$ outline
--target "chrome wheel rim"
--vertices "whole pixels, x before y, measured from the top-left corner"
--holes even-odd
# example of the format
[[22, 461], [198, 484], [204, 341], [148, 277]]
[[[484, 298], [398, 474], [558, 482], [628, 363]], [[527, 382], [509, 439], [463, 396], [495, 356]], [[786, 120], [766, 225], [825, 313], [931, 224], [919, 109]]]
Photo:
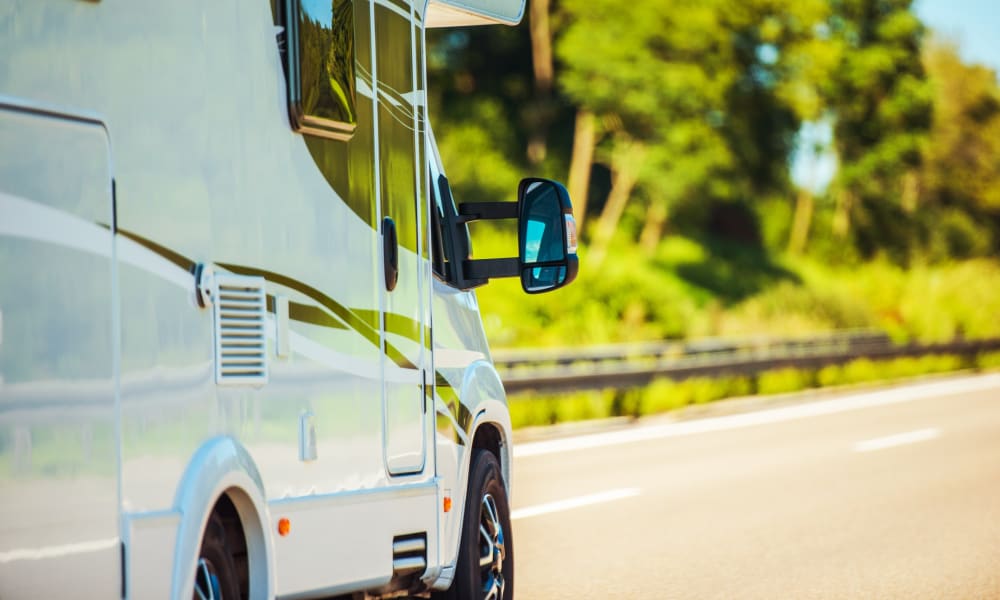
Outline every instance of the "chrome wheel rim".
[[506, 554], [503, 528], [496, 502], [491, 494], [485, 494], [482, 499], [480, 511], [479, 544], [480, 549], [479, 564], [483, 595], [485, 600], [502, 600], [504, 592], [503, 562]]
[[215, 572], [214, 566], [210, 562], [203, 558], [198, 561], [196, 572], [194, 599], [199, 600], [221, 600], [221, 591], [218, 577]]

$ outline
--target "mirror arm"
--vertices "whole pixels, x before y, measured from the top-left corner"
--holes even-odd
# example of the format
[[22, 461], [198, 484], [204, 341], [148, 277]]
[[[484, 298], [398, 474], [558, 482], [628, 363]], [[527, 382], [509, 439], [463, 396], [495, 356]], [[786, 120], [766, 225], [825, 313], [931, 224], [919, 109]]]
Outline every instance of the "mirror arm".
[[518, 258], [501, 258], [499, 259], [490, 259], [468, 260], [463, 260], [463, 271], [466, 278], [470, 280], [481, 280], [485, 284], [485, 280], [502, 277], [515, 277], [520, 275], [520, 266]]
[[458, 206], [458, 217], [457, 222], [461, 224], [477, 220], [487, 220], [514, 219], [518, 218], [519, 202], [480, 202], [478, 203], [464, 203]]

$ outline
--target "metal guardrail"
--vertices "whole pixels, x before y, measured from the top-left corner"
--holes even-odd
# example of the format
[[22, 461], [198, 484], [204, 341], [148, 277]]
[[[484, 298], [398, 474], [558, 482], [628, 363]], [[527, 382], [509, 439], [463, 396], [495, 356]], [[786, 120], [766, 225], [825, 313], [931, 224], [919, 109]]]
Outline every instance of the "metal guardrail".
[[558, 392], [614, 388], [622, 389], [646, 385], [658, 378], [681, 380], [693, 377], [714, 377], [724, 375], [752, 376], [771, 370], [785, 368], [813, 369], [842, 364], [861, 358], [879, 360], [940, 354], [971, 356], [987, 351], [1000, 350], [1000, 339], [967, 340], [959, 339], [944, 343], [895, 345], [883, 332], [849, 331], [820, 336], [788, 338], [707, 339], [684, 342], [659, 342], [614, 345], [576, 349], [498, 350], [492, 355], [508, 393], [531, 391]]

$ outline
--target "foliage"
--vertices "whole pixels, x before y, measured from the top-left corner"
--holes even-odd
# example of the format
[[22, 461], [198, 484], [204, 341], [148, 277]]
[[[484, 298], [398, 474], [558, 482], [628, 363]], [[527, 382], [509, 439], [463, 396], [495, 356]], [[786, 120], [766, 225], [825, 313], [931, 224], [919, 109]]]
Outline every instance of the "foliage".
[[801, 370], [788, 368], [765, 372], [758, 377], [757, 391], [761, 394], [776, 394], [796, 391], [812, 387], [814, 378], [811, 372]]
[[841, 165], [837, 178], [839, 219], [836, 234], [845, 236], [849, 229], [862, 256], [871, 257], [882, 251], [898, 261], [905, 261], [913, 241], [913, 190], [907, 188], [906, 181], [921, 164], [922, 152], [932, 113], [932, 92], [925, 79], [920, 52], [924, 27], [910, 9], [911, 0], [834, 0], [830, 31], [832, 38], [840, 47], [840, 62], [834, 70], [827, 92], [830, 109], [835, 114], [834, 137]]
[[626, 12], [613, 0], [587, 2], [568, 0], [564, 6], [571, 18], [556, 47], [564, 66], [559, 82], [571, 101], [596, 113], [611, 134], [598, 152], [602, 163], [612, 167], [616, 151], [630, 144], [640, 143], [649, 148], [648, 164], [640, 171], [640, 179], [668, 198], [707, 191], [712, 181], [733, 162], [718, 124], [711, 117], [724, 115], [726, 92], [739, 74], [721, 50], [725, 33], [712, 6], [678, 2], [672, 11], [664, 11], [661, 4], [651, 0], [636, 2]]
[[860, 359], [843, 366], [829, 366], [822, 369], [816, 375], [818, 385], [823, 386], [845, 385], [878, 381], [887, 381], [930, 374], [951, 372], [962, 368], [966, 365], [960, 357], [948, 355], [931, 355], [917, 358], [901, 358], [890, 361], [875, 362], [867, 359]]
[[1000, 351], [993, 352], [981, 353], [977, 358], [976, 363], [976, 368], [985, 370], [988, 369], [995, 369], [1000, 368]]
[[885, 330], [898, 341], [916, 340], [924, 342], [946, 341], [958, 336], [982, 338], [1000, 335], [1000, 296], [1000, 264], [990, 260], [976, 260], [953, 264], [923, 265], [903, 268], [888, 261], [876, 261], [862, 266], [833, 267], [806, 259], [799, 259], [793, 267], [802, 280], [801, 284], [784, 283], [770, 288], [737, 305], [718, 318], [718, 334], [733, 335], [764, 332], [782, 334], [855, 328], [873, 328]]
[[519, 394], [510, 398], [510, 406], [513, 428], [519, 428], [593, 419], [603, 419], [623, 416], [633, 418], [675, 411], [719, 400], [747, 396], [754, 393], [775, 394], [794, 392], [816, 387], [828, 387], [890, 381], [949, 372], [972, 366], [981, 369], [995, 369], [1000, 367], [1000, 352], [982, 353], [968, 363], [960, 357], [949, 355], [934, 355], [916, 358], [902, 358], [876, 362], [866, 359], [859, 359], [842, 366], [828, 366], [817, 371], [786, 369], [764, 372], [756, 378], [741, 377], [697, 378], [680, 381], [659, 379], [644, 388], [617, 393], [612, 390], [551, 395]]
[[[667, 11], [657, 0], [637, 0], [625, 11], [615, 0], [562, 0], [551, 4], [550, 21], [556, 60], [555, 83], [534, 81], [529, 25], [429, 31], [428, 69], [431, 110], [457, 199], [508, 200], [519, 173], [565, 178], [572, 152], [577, 109], [596, 116], [597, 128], [590, 187], [583, 199], [610, 229], [649, 254], [662, 236], [681, 232], [688, 238], [720, 237], [771, 252], [784, 249], [791, 230], [796, 193], [788, 172], [802, 123], [828, 123], [839, 167], [833, 188], [803, 215], [796, 209], [813, 255], [848, 263], [882, 256], [900, 264], [992, 255], [1000, 244], [1000, 96], [994, 75], [985, 68], [963, 65], [946, 43], [924, 44], [926, 29], [911, 10], [911, 0], [720, 0], [674, 2]], [[596, 243], [594, 262], [602, 262], [613, 234], [594, 240], [594, 225], [581, 229], [582, 240]], [[544, 162], [528, 161], [529, 146], [548, 135]], [[540, 102], [538, 86], [549, 90]]]
[[[828, 6], [822, 1], [677, 2], [667, 11], [655, 0], [636, 1], [624, 12], [615, 0], [567, 0], [562, 4], [568, 23], [556, 45], [564, 66], [558, 82], [571, 102], [599, 116], [604, 126], [604, 139], [597, 151], [598, 161], [620, 176], [630, 164], [638, 171], [632, 200], [644, 204], [649, 215], [646, 225], [681, 208], [694, 216], [693, 226], [710, 231], [719, 230], [712, 211], [729, 205], [752, 204], [758, 198], [789, 193], [787, 161], [800, 120], [816, 116], [820, 110], [819, 86], [832, 62], [827, 45], [815, 35], [815, 28], [827, 18]], [[737, 231], [746, 241], [759, 242], [759, 232], [746, 222], [722, 229], [723, 233]]]
[[995, 253], [1000, 245], [997, 224], [1000, 220], [1000, 90], [997, 86], [995, 74], [986, 68], [962, 63], [954, 46], [946, 42], [936, 41], [926, 46], [925, 62], [935, 93], [936, 103], [930, 143], [925, 156], [925, 165], [920, 178], [920, 209], [925, 218], [923, 232], [932, 258], [984, 256]]
[[[693, 240], [676, 237], [662, 241], [653, 257], [643, 255], [619, 240], [612, 248], [611, 256], [600, 269], [589, 269], [585, 248], [581, 257], [583, 267], [576, 283], [552, 293], [534, 296], [523, 295], [517, 280], [495, 280], [478, 291], [488, 336], [495, 346], [564, 346], [707, 336], [778, 335], [804, 334], [844, 329], [882, 329], [899, 341], [941, 342], [960, 336], [976, 339], [1000, 335], [1000, 263], [986, 259], [940, 264], [917, 264], [907, 269], [884, 259], [861, 265], [836, 266], [809, 258], [775, 261], [765, 254], [748, 252], [738, 259]], [[477, 252], [489, 247], [497, 257], [510, 247], [510, 235], [492, 230], [474, 231]]]
[[[615, 0], [552, 0], [549, 19], [555, 58], [554, 81], [541, 101], [533, 71], [529, 25], [428, 31], [429, 102], [441, 154], [458, 201], [510, 200], [521, 174], [567, 179], [579, 114], [594, 115], [589, 183], [582, 201], [596, 218], [581, 229], [581, 272], [575, 284], [551, 294], [525, 296], [516, 280], [495, 280], [478, 292], [488, 335], [495, 346], [563, 346], [704, 336], [805, 334], [848, 328], [881, 328], [898, 341], [1000, 336], [1000, 88], [992, 71], [963, 63], [947, 42], [924, 43], [927, 33], [907, 0], [679, 0], [668, 7], [655, 0], [636, 0], [625, 9]], [[548, 404], [537, 419], [557, 421], [566, 410], [576, 414], [625, 414], [718, 398], [729, 382], [655, 383], [675, 391], [661, 399], [632, 394]], [[797, 190], [788, 172], [803, 123], [830, 129], [838, 169], [830, 190]], [[475, 254], [479, 258], [510, 256], [511, 232], [485, 224], [472, 229]], [[817, 383], [793, 373], [777, 373], [751, 383], [776, 390]], [[835, 380], [866, 379], [864, 364], [815, 376]], [[548, 136], [544, 160], [528, 159], [540, 136]], [[793, 256], [784, 252], [798, 238]]]

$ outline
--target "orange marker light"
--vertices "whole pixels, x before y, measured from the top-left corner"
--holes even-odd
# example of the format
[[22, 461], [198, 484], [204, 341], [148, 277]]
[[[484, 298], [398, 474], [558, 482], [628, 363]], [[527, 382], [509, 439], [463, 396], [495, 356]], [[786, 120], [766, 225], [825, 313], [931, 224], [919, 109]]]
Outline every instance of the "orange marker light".
[[281, 518], [278, 522], [278, 527], [277, 527], [279, 535], [283, 537], [289, 535], [291, 526], [289, 518]]
[[448, 496], [446, 496], [443, 500], [443, 511], [446, 513], [450, 512], [450, 511], [452, 507], [452, 498]]

